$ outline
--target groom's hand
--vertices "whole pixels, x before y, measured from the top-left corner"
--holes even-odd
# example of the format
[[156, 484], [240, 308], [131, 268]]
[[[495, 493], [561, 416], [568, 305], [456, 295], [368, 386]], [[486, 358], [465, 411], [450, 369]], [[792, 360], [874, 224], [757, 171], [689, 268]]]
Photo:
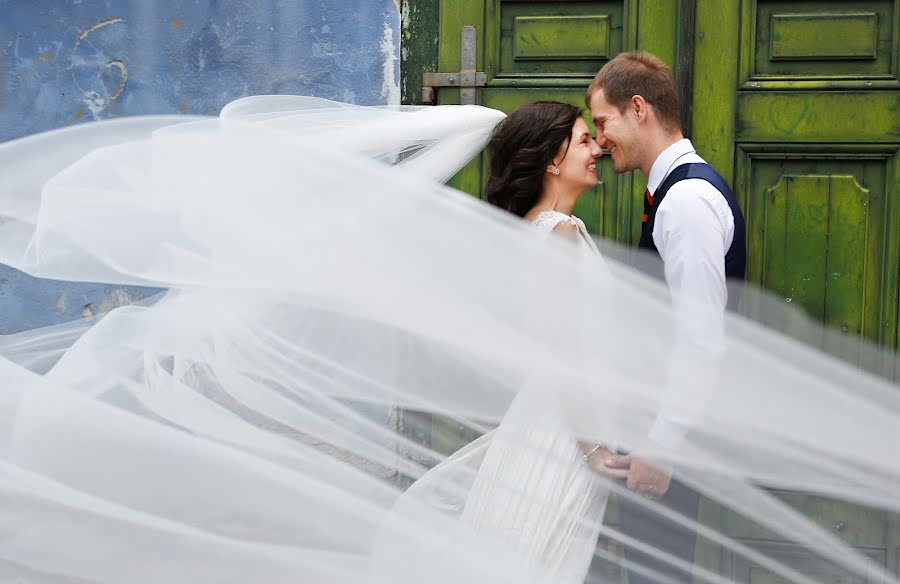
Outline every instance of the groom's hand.
[[672, 474], [671, 469], [656, 466], [641, 458], [631, 457], [629, 471], [627, 481], [627, 487], [639, 493], [656, 499], [660, 499], [665, 496], [669, 489], [671, 484]]

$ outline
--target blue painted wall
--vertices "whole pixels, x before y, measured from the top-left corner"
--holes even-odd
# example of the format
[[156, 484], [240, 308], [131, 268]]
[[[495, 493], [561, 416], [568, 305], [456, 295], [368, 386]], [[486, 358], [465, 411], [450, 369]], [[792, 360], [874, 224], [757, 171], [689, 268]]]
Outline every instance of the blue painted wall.
[[[399, 9], [395, 0], [109, 0], [0, 0], [0, 142], [68, 125], [119, 116], [169, 113], [216, 114], [225, 103], [246, 95], [280, 93], [310, 95], [361, 104], [399, 103]], [[0, 265], [0, 335], [66, 321], [144, 297], [154, 292], [145, 289], [39, 280]]]

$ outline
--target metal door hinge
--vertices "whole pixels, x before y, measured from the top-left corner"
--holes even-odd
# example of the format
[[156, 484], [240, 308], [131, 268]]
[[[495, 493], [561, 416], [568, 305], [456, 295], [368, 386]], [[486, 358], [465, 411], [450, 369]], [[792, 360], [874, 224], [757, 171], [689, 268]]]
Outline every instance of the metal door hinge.
[[427, 71], [423, 72], [422, 102], [436, 104], [435, 87], [460, 87], [460, 103], [464, 105], [471, 105], [475, 103], [475, 88], [486, 86], [486, 73], [475, 71], [477, 33], [474, 26], [468, 25], [463, 27], [461, 34], [461, 71], [454, 73], [438, 73]]

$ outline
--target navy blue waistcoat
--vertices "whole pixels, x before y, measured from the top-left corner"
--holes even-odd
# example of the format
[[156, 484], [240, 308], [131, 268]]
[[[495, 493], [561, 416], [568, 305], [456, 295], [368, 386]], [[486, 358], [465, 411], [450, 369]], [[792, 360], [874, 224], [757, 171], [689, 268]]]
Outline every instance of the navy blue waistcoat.
[[651, 199], [645, 198], [644, 205], [644, 219], [639, 247], [658, 252], [652, 236], [656, 213], [666, 194], [675, 183], [689, 179], [703, 179], [713, 185], [727, 201], [734, 218], [734, 234], [732, 243], [724, 258], [726, 277], [743, 280], [746, 266], [745, 224], [743, 215], [735, 198], [727, 183], [710, 165], [703, 163], [690, 163], [676, 167], [659, 186]]

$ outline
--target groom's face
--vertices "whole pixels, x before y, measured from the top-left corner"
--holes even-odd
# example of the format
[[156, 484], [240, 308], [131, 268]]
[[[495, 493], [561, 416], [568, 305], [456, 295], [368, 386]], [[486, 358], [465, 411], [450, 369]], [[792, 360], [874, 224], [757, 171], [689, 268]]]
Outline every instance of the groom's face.
[[621, 111], [615, 106], [606, 100], [603, 90], [594, 91], [590, 101], [591, 113], [593, 121], [597, 130], [597, 142], [599, 146], [608, 150], [616, 172], [626, 172], [640, 168], [640, 151], [638, 137], [638, 127], [629, 114], [629, 110]]

